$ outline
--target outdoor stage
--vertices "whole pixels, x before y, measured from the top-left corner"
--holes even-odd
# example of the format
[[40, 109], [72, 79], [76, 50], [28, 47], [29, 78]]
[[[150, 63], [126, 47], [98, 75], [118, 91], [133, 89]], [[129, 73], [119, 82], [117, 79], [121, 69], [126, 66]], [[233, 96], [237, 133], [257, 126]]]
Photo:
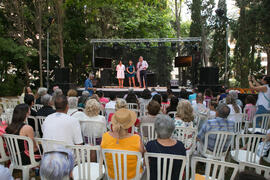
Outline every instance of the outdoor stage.
[[[104, 96], [107, 97], [109, 97], [110, 94], [114, 94], [121, 98], [126, 94], [128, 93], [129, 87], [120, 88], [117, 86], [105, 86], [101, 88], [96, 88], [97, 91], [102, 90], [104, 92]], [[192, 89], [187, 88], [183, 87], [178, 88], [180, 89], [172, 89], [173, 93], [175, 96], [179, 96], [179, 95], [181, 88], [185, 88], [189, 93], [192, 93]], [[158, 93], [162, 94], [167, 92], [167, 88], [165, 87], [154, 87], [156, 90]], [[136, 87], [137, 88], [133, 88], [136, 95], [140, 96], [144, 89]], [[81, 87], [79, 88], [77, 88], [78, 94], [81, 95], [82, 91], [86, 89]], [[148, 88], [150, 91], [153, 87], [149, 87]]]

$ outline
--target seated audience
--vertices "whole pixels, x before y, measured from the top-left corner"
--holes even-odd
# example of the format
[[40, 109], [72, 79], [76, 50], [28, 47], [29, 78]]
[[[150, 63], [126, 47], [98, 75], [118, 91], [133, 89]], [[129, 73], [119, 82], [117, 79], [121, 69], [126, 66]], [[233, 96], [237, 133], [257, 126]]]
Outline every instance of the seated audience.
[[208, 115], [209, 111], [203, 103], [204, 102], [204, 98], [202, 94], [203, 93], [198, 93], [196, 96], [196, 103], [191, 105], [193, 106], [193, 108], [195, 113], [199, 114]]
[[103, 106], [105, 109], [105, 105], [109, 102], [109, 99], [105, 98], [104, 95], [104, 94], [102, 90], [98, 91], [97, 90], [97, 94], [99, 98], [99, 101]]
[[[222, 103], [223, 104], [219, 104], [217, 108], [216, 118], [214, 119], [209, 120], [204, 123], [198, 134], [197, 139], [199, 140], [200, 144], [200, 145], [199, 149], [202, 150], [204, 142], [205, 142], [205, 136], [207, 132], [225, 131], [228, 132], [234, 132], [234, 122], [227, 119], [230, 113], [230, 109], [226, 104]], [[214, 135], [210, 135], [208, 138], [208, 150], [213, 151], [215, 146], [216, 136]], [[227, 148], [231, 145], [229, 143], [231, 139], [229, 138], [228, 138], [224, 148], [225, 148], [224, 151], [228, 149]]]
[[5, 167], [2, 165], [0, 165], [0, 170], [1, 180], [11, 180], [15, 179], [13, 178], [11, 173], [10, 173], [9, 169]]
[[173, 91], [171, 89], [167, 89], [167, 95], [169, 100], [171, 100], [171, 99], [174, 95], [173, 96]]
[[[129, 95], [127, 94], [134, 93], [134, 89], [130, 87], [129, 89], [128, 87], [128, 93], [124, 95], [123, 99], [127, 100], [126, 99], [126, 97]], [[135, 93], [136, 98], [138, 98], [136, 94]]]
[[241, 100], [239, 98], [238, 100], [238, 95], [239, 91], [237, 90], [230, 90], [229, 93], [229, 95], [231, 95], [235, 101], [237, 105], [239, 105], [242, 109], [243, 105], [243, 104]]
[[209, 104], [208, 104], [213, 98], [213, 93], [211, 89], [207, 88], [208, 89], [205, 89], [204, 95], [204, 99], [206, 103], [206, 107], [209, 107]]
[[151, 95], [152, 97], [157, 94], [159, 94], [156, 90], [155, 88], [151, 88]]
[[83, 108], [85, 107], [86, 102], [89, 98], [89, 94], [90, 95], [88, 91], [84, 90], [82, 93], [82, 96], [79, 98], [78, 103], [78, 107]]
[[54, 180], [59, 180], [70, 179], [72, 176], [72, 172], [74, 165], [74, 161], [72, 153], [68, 150], [58, 150], [60, 151], [45, 152], [43, 156], [41, 161], [40, 168], [40, 173], [41, 179]]
[[43, 105], [43, 107], [42, 108], [38, 110], [37, 115], [38, 116], [47, 116], [51, 114], [57, 112], [53, 109], [52, 105], [53, 107], [53, 103], [52, 96], [48, 94], [47, 94], [43, 96], [42, 95], [41, 102]]
[[110, 100], [105, 106], [105, 109], [115, 109], [115, 106], [117, 97], [113, 94], [112, 94], [109, 96]]
[[67, 93], [67, 97], [77, 97], [78, 94], [76, 90], [74, 89], [69, 89]]
[[78, 98], [76, 97], [68, 97], [68, 103], [69, 109], [67, 113], [67, 114], [71, 116], [75, 114], [77, 111], [78, 113]]
[[138, 100], [136, 95], [133, 91], [132, 93], [129, 93], [126, 98], [127, 99], [125, 99], [127, 103], [133, 103], [138, 104]]
[[34, 106], [34, 100], [35, 102], [34, 96], [31, 94], [25, 94], [24, 99], [24, 103], [28, 105], [30, 109], [30, 115], [32, 116], [36, 116], [37, 114], [37, 112], [33, 109], [32, 108], [33, 104]]
[[256, 112], [256, 100], [254, 96], [252, 95], [248, 95], [245, 100], [246, 105], [245, 106], [244, 110], [246, 111], [242, 113], [246, 113], [248, 117], [247, 118], [248, 121], [252, 121], [253, 119], [252, 114], [253, 116]]
[[176, 127], [193, 127], [193, 123], [194, 117], [193, 109], [190, 102], [186, 100], [182, 100], [178, 103], [176, 117], [174, 118]]
[[169, 108], [170, 102], [168, 99], [168, 95], [166, 94], [162, 94], [162, 100], [161, 104], [163, 113], [166, 114], [166, 110], [168, 106]]
[[216, 118], [216, 109], [218, 105], [219, 104], [215, 101], [210, 101], [210, 107], [209, 105], [210, 110], [209, 115], [209, 119], [213, 119]]
[[[134, 151], [143, 153], [144, 149], [140, 136], [136, 134], [132, 134], [128, 132], [128, 129], [132, 127], [134, 124], [137, 118], [136, 113], [127, 109], [121, 108], [123, 109], [120, 109], [113, 115], [112, 120], [113, 130], [108, 132], [104, 133], [102, 138], [101, 147], [103, 149], [110, 149], [121, 150]], [[131, 179], [135, 177], [137, 161], [136, 157], [132, 156], [127, 156], [127, 171], [128, 173], [126, 178]], [[108, 174], [109, 178], [114, 179], [115, 175], [113, 169], [112, 159], [112, 155], [109, 154], [105, 157], [108, 163], [107, 165], [108, 167]], [[122, 167], [122, 171], [124, 171], [123, 166]]]
[[188, 98], [192, 105], [194, 104], [192, 103], [195, 103], [198, 92], [198, 89], [197, 88], [193, 88], [192, 93], [192, 94], [188, 96]]
[[[43, 138], [48, 139], [62, 141], [70, 145], [78, 144], [82, 144], [83, 142], [82, 138], [80, 125], [78, 121], [74, 118], [68, 115], [67, 114], [68, 108], [69, 110], [67, 98], [63, 95], [59, 95], [61, 96], [56, 96], [55, 100], [55, 104], [56, 112], [48, 116], [47, 117], [44, 122], [42, 128], [43, 134]], [[51, 148], [55, 150], [55, 147], [49, 147]]]
[[236, 113], [241, 113], [242, 111], [241, 107], [237, 104], [235, 99], [234, 99], [232, 95], [228, 94], [230, 95], [227, 95], [226, 99], [226, 103], [230, 109], [230, 115], [232, 115]]
[[[30, 110], [28, 105], [26, 104], [18, 104], [14, 109], [11, 123], [5, 130], [7, 134], [11, 134], [28, 137], [33, 140], [34, 152], [38, 154], [34, 157], [37, 161], [40, 160], [40, 155], [34, 139], [34, 132], [33, 128], [29, 125], [28, 126], [25, 122], [30, 113]], [[20, 152], [21, 157], [21, 161], [23, 165], [27, 165], [31, 163], [29, 155], [29, 151], [28, 147], [26, 147], [23, 140], [19, 140], [18, 143], [19, 147], [21, 154]]]
[[40, 87], [38, 90], [36, 99], [35, 104], [42, 104], [41, 101], [41, 97], [47, 94], [48, 89], [43, 87]]
[[93, 94], [89, 99], [94, 99], [98, 102], [99, 102], [99, 98], [97, 94]]
[[32, 91], [31, 87], [27, 86], [26, 85], [23, 89], [23, 93], [21, 94], [21, 98], [24, 99], [25, 95], [28, 94], [35, 96], [34, 95]]
[[58, 95], [59, 96], [63, 95], [63, 93], [62, 89], [58, 88], [56, 88], [53, 93], [52, 95], [53, 103]]
[[161, 108], [161, 106], [162, 98], [160, 94], [157, 94], [153, 96], [152, 99], [153, 100], [157, 101], [160, 105]]
[[185, 88], [181, 88], [179, 95], [180, 99], [185, 99], [185, 100], [189, 99], [189, 96], [187, 90]]
[[217, 96], [218, 103], [220, 101], [221, 101], [226, 98], [227, 94], [226, 93], [226, 89], [225, 88], [221, 88], [220, 91], [220, 95]]
[[156, 116], [160, 113], [160, 106], [158, 102], [153, 100], [152, 101], [151, 100], [147, 106], [148, 114], [147, 116], [142, 116], [141, 119], [141, 123], [154, 123], [155, 121]]
[[[169, 154], [186, 156], [186, 150], [183, 143], [180, 141], [171, 138], [173, 131], [174, 133], [175, 127], [174, 120], [172, 120], [169, 116], [165, 115], [159, 115], [156, 117], [155, 124], [155, 131], [157, 135], [157, 139], [155, 140], [149, 141], [146, 146], [146, 151], [152, 153], [158, 153]], [[150, 162], [150, 180], [156, 180], [157, 178], [157, 168], [158, 162], [157, 164], [157, 159], [151, 157]], [[182, 164], [181, 160], [176, 160], [173, 162], [173, 166], [171, 179], [179, 179], [179, 175]], [[161, 178], [162, 176], [162, 171], [161, 173]]]
[[151, 93], [149, 89], [144, 89], [141, 95], [141, 99], [140, 97], [138, 100], [140, 107], [140, 114], [143, 115], [147, 112], [145, 112], [147, 104], [151, 101], [152, 95], [151, 97]]
[[177, 106], [179, 101], [177, 97], [174, 96], [171, 98], [170, 105], [166, 110], [167, 115], [168, 113], [173, 111], [177, 111]]

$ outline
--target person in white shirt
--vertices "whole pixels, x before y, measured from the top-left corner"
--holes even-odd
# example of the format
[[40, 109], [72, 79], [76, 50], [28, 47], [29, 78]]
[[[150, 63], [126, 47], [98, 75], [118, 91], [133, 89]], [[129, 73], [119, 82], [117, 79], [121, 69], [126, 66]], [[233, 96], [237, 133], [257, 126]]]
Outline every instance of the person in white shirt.
[[125, 72], [124, 74], [125, 68], [124, 64], [123, 66], [121, 59], [119, 62], [119, 63], [116, 68], [117, 73], [117, 77], [119, 84], [119, 88], [123, 88], [123, 82], [125, 78]]
[[67, 114], [71, 116], [78, 111], [78, 98], [76, 97], [68, 97], [68, 103], [69, 109], [67, 113]]
[[115, 112], [115, 108], [116, 100], [117, 99], [116, 95], [112, 94], [109, 96], [110, 100], [105, 106], [106, 119], [108, 119], [108, 117], [110, 113], [114, 113]]
[[[147, 87], [147, 83], [146, 76], [147, 75], [146, 71], [148, 67], [148, 63], [144, 60], [143, 61], [143, 57], [141, 55], [139, 58], [139, 62], [137, 64], [137, 70], [139, 71], [140, 77], [140, 88], [146, 88]], [[142, 86], [143, 84], [143, 87]]]
[[[48, 116], [47, 117], [44, 122], [42, 126], [43, 136], [43, 138], [52, 140], [61, 141], [62, 141], [69, 145], [78, 145], [83, 143], [81, 132], [81, 130], [79, 122], [74, 118], [66, 114], [69, 108], [67, 99], [64, 95], [60, 95], [55, 97], [55, 104], [56, 112]], [[60, 148], [55, 146], [51, 146], [46, 150], [54, 150], [54, 148]]]

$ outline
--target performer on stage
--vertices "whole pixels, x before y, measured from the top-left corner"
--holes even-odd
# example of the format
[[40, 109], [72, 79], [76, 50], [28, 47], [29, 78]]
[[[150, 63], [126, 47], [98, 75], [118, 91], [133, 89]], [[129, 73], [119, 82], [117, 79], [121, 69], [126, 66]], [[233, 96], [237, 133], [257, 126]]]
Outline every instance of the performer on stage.
[[119, 88], [123, 88], [123, 83], [125, 76], [125, 72], [124, 74], [125, 68], [124, 64], [123, 66], [121, 59], [119, 62], [119, 63], [116, 68], [117, 73], [117, 77], [119, 84]]
[[94, 79], [94, 75], [90, 73], [88, 78], [86, 79], [85, 84], [85, 91], [86, 89], [89, 93], [89, 96], [92, 96], [94, 92], [94, 91], [97, 89], [93, 88], [92, 80]]
[[[147, 67], [148, 69], [148, 64], [145, 60], [144, 61], [142, 56], [141, 55], [139, 58], [139, 61], [137, 65], [137, 69], [138, 69], [140, 76], [140, 87], [142, 88], [146, 88], [147, 87], [146, 72]], [[142, 86], [143, 84], [143, 87]]]
[[129, 79], [129, 85], [131, 88], [131, 80], [132, 78], [133, 86], [136, 87], [135, 82], [135, 78], [134, 80], [135, 74], [135, 68], [131, 59], [129, 62], [129, 65], [126, 69], [128, 73], [127, 76]]

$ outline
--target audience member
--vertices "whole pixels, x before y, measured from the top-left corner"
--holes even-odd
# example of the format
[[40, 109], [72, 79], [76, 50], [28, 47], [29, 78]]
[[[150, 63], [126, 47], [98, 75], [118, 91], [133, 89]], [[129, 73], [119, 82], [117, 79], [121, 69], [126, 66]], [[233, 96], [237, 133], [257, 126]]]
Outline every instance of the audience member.
[[53, 109], [52, 105], [53, 107], [53, 103], [52, 96], [48, 94], [47, 94], [43, 96], [42, 95], [41, 102], [43, 105], [43, 107], [37, 111], [37, 116], [47, 116], [51, 114], [57, 112]]
[[209, 106], [210, 101], [213, 99], [213, 93], [211, 89], [210, 88], [206, 88], [208, 89], [205, 89], [204, 95], [204, 99], [206, 103], [206, 107], [210, 107]]
[[[178, 155], [186, 156], [186, 150], [183, 143], [180, 141], [171, 138], [173, 131], [174, 133], [175, 127], [174, 120], [172, 120], [169, 116], [165, 115], [159, 115], [156, 117], [155, 124], [155, 131], [157, 135], [157, 139], [155, 140], [149, 141], [146, 146], [146, 151], [152, 153], [160, 153]], [[150, 180], [156, 180], [157, 178], [157, 169], [158, 163], [156, 158], [151, 158], [150, 161]], [[172, 174], [171, 179], [179, 179], [179, 174], [181, 169], [182, 163], [180, 160], [175, 160], [173, 163]], [[164, 172], [161, 172], [161, 177], [163, 176], [162, 173]]]
[[[30, 110], [28, 105], [26, 104], [20, 104], [15, 107], [13, 112], [12, 121], [10, 125], [6, 128], [6, 132], [7, 134], [11, 134], [28, 137], [33, 141], [34, 151], [34, 152], [38, 154], [34, 157], [37, 161], [41, 159], [40, 158], [39, 152], [34, 139], [34, 132], [33, 128], [29, 125], [28, 126], [25, 122], [30, 113]], [[22, 140], [18, 140], [18, 147], [19, 145], [21, 159], [22, 165], [28, 165], [31, 163], [29, 155], [29, 150], [27, 146], [26, 148], [24, 141]]]
[[196, 100], [196, 98], [198, 93], [198, 89], [197, 88], [193, 88], [192, 93], [194, 94], [189, 95], [189, 97], [188, 98], [192, 105], [193, 105], [193, 104]]
[[[67, 116], [68, 107], [68, 102], [66, 97], [62, 95], [58, 96], [56, 96], [55, 100], [55, 104], [56, 112], [48, 116], [47, 117], [44, 122], [42, 127], [43, 133], [43, 138], [48, 139], [62, 141], [70, 145], [78, 144], [82, 144], [83, 143], [82, 138], [80, 125], [78, 121], [74, 118], [68, 115]], [[53, 149], [56, 147], [50, 147]]]
[[72, 97], [68, 97], [68, 104], [69, 108], [67, 114], [71, 116], [75, 114], [77, 111], [78, 113], [78, 98], [73, 96]]
[[[103, 149], [110, 149], [121, 150], [134, 151], [143, 153], [144, 152], [144, 148], [141, 140], [139, 135], [135, 134], [128, 133], [128, 129], [133, 126], [137, 118], [136, 113], [127, 109], [122, 108], [117, 111], [116, 112], [112, 118], [113, 131], [108, 132], [104, 133], [102, 138], [101, 147]], [[134, 156], [127, 156], [127, 178], [130, 179], [134, 178], [136, 174], [136, 170], [137, 160]], [[106, 156], [106, 158], [108, 169], [108, 175], [110, 179], [114, 179], [115, 177], [112, 161], [112, 156]], [[122, 173], [124, 170], [122, 165], [122, 167]]]
[[151, 95], [152, 97], [157, 94], [158, 94], [158, 93], [155, 88], [151, 88]]
[[153, 100], [152, 101], [151, 100], [147, 106], [148, 114], [147, 116], [142, 116], [141, 119], [141, 123], [154, 123], [155, 121], [156, 116], [160, 113], [160, 105], [157, 101]]
[[109, 102], [109, 99], [105, 98], [104, 95], [104, 94], [102, 90], [98, 91], [97, 90], [97, 94], [99, 98], [99, 101], [103, 106], [105, 109], [105, 105]]
[[210, 107], [209, 105], [210, 110], [209, 115], [209, 119], [215, 119], [216, 117], [216, 109], [218, 105], [219, 104], [215, 101], [210, 101]]
[[62, 89], [58, 88], [56, 88], [53, 93], [52, 96], [53, 102], [54, 102], [57, 96], [62, 96], [63, 94], [63, 93]]
[[111, 109], [115, 109], [116, 100], [117, 98], [115, 94], [114, 96], [113, 92], [111, 95], [110, 93], [109, 99], [110, 97], [110, 101], [105, 105], [105, 109], [109, 109], [107, 108]]
[[141, 98], [138, 99], [139, 104], [140, 108], [140, 114], [143, 115], [145, 114], [147, 104], [151, 101], [152, 95], [151, 97], [151, 93], [149, 89], [144, 89], [141, 95]]
[[167, 95], [169, 100], [171, 100], [171, 99], [174, 95], [173, 96], [173, 91], [171, 89], [167, 89]]
[[[207, 132], [225, 131], [228, 132], [234, 132], [234, 122], [227, 119], [230, 113], [230, 109], [226, 104], [222, 103], [223, 104], [219, 104], [217, 108], [216, 118], [214, 119], [209, 120], [205, 122], [199, 132], [197, 137], [200, 143], [199, 151], [200, 150], [202, 150], [204, 142], [205, 142], [205, 136]], [[215, 146], [216, 139], [216, 135], [210, 135], [208, 138], [208, 142], [207, 149], [211, 151], [213, 151]], [[229, 138], [228, 138], [225, 144], [224, 151], [230, 146], [231, 139]]]
[[160, 105], [161, 108], [161, 106], [162, 98], [160, 94], [157, 94], [153, 96], [152, 99], [153, 100], [157, 101]]
[[41, 101], [41, 97], [47, 94], [48, 89], [43, 87], [41, 87], [38, 89], [37, 96], [35, 104], [42, 104]]
[[138, 100], [135, 94], [136, 93], [129, 93], [126, 98], [127, 99], [125, 99], [127, 103], [133, 103], [138, 104]]
[[179, 95], [180, 99], [186, 99], [187, 100], [189, 98], [187, 90], [185, 88], [181, 88]]
[[193, 123], [194, 117], [193, 109], [190, 102], [187, 100], [182, 100], [178, 103], [176, 117], [173, 119], [175, 119], [175, 123], [176, 127], [193, 127]]
[[209, 111], [203, 103], [204, 102], [204, 98], [202, 94], [203, 93], [198, 93], [196, 96], [196, 103], [192, 105], [195, 113], [200, 114], [206, 115], [207, 116], [209, 112]]
[[229, 95], [231, 95], [235, 101], [237, 105], [239, 105], [242, 109], [243, 105], [243, 104], [241, 100], [239, 98], [238, 100], [238, 95], [239, 91], [237, 90], [230, 90], [229, 93]]
[[170, 105], [170, 101], [168, 99], [168, 95], [166, 94], [162, 94], [162, 100], [161, 104], [164, 105]]
[[226, 103], [230, 109], [230, 115], [232, 115], [236, 113], [241, 113], [242, 111], [241, 107], [236, 103], [236, 101], [230, 93], [229, 95], [227, 95], [226, 99]]
[[57, 151], [53, 151], [44, 153], [44, 154], [41, 161], [40, 168], [40, 173], [41, 179], [54, 180], [59, 180], [70, 179], [72, 176], [72, 172], [74, 165], [74, 161], [72, 152], [68, 150], [59, 150]]
[[168, 113], [173, 111], [177, 111], [177, 106], [179, 101], [177, 97], [174, 96], [171, 98], [170, 105], [166, 110], [167, 115]]
[[30, 109], [30, 115], [32, 116], [36, 116], [37, 114], [37, 112], [33, 109], [32, 108], [33, 104], [34, 106], [34, 100], [35, 102], [34, 96], [31, 94], [25, 94], [24, 99], [24, 103], [28, 105]]
[[[125, 99], [126, 101], [126, 99], [128, 95], [128, 94], [133, 93], [134, 93], [134, 89], [131, 87], [129, 88], [128, 89], [128, 93], [124, 95], [123, 99]], [[137, 96], [136, 97], [137, 99]]]
[[[252, 114], [255, 114], [256, 113], [256, 106], [255, 108], [256, 104], [256, 100], [254, 96], [252, 95], [248, 95], [245, 100], [246, 105], [245, 106], [244, 110], [246, 111], [242, 113], [246, 113], [248, 117], [247, 118], [248, 121], [252, 121], [253, 119]], [[253, 112], [254, 110], [255, 112]]]
[[225, 88], [221, 88], [220, 91], [220, 95], [218, 95], [217, 100], [220, 101], [221, 101], [226, 98], [227, 94], [226, 93], [226, 89]]
[[93, 94], [89, 99], [94, 99], [98, 102], [99, 102], [99, 98], [97, 94]]
[[90, 95], [88, 91], [84, 90], [82, 93], [82, 96], [79, 98], [78, 103], [78, 107], [83, 108], [84, 108], [87, 100], [88, 100]]
[[11, 173], [10, 173], [9, 169], [5, 167], [2, 165], [0, 165], [0, 170], [1, 180], [11, 180], [15, 179], [13, 178]]
[[69, 89], [67, 93], [67, 97], [77, 97], [78, 94], [76, 90], [74, 89]]

